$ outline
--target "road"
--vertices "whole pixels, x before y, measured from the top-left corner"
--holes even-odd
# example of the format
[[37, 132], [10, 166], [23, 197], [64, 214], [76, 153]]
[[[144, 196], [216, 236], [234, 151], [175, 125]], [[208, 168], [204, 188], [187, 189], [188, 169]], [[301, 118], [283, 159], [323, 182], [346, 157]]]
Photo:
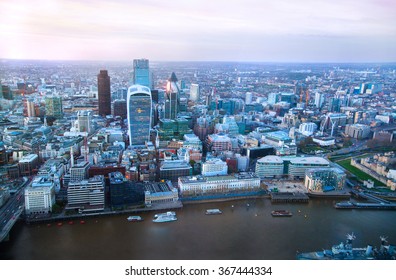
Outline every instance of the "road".
[[6, 239], [11, 229], [18, 219], [21, 214], [23, 213], [24, 209], [24, 191], [25, 187], [29, 181], [27, 181], [15, 194], [11, 195], [9, 199], [0, 209], [0, 242]]

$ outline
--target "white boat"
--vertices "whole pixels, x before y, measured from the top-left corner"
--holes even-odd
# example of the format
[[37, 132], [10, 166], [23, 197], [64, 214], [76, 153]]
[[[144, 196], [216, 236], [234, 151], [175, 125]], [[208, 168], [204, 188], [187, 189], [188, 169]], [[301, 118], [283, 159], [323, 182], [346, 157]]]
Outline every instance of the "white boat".
[[211, 215], [222, 214], [222, 211], [219, 209], [207, 209], [205, 214], [207, 215]]
[[169, 212], [156, 214], [155, 213], [154, 218], [156, 218], [160, 216], [165, 216], [163, 215], [167, 216], [171, 215], [176, 216], [176, 213], [173, 211], [167, 211]]
[[171, 212], [167, 212], [167, 213], [158, 214], [154, 216], [153, 222], [160, 223], [165, 222], [169, 222], [176, 221], [177, 219], [176, 215]]
[[131, 222], [143, 221], [143, 218], [140, 216], [130, 216], [126, 219]]

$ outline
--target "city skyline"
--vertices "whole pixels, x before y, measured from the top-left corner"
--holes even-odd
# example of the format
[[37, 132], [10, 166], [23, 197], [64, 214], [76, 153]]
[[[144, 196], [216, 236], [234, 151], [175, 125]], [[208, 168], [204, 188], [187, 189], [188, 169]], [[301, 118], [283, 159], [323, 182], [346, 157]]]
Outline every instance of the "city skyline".
[[384, 0], [342, 1], [317, 1], [307, 0], [295, 2], [290, 0], [276, 1], [187, 1], [162, 2], [153, 0], [141, 2], [137, 1], [39, 1], [32, 5], [26, 0], [0, 3], [0, 7], [2, 11], [0, 35], [0, 40], [8, 43], [0, 45], [0, 58], [7, 59], [84, 60], [131, 60], [137, 57], [145, 57], [151, 60], [200, 61], [252, 61], [275, 62], [396, 62], [396, 54], [393, 49], [396, 44], [396, 2]]

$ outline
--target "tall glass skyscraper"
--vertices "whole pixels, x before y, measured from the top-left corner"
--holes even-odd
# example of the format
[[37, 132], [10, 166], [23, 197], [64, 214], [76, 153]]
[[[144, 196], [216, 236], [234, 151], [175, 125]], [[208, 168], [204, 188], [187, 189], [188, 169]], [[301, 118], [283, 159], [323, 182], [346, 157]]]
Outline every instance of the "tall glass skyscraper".
[[149, 60], [147, 59], [136, 59], [134, 60], [133, 61], [133, 84], [137, 84], [145, 86], [149, 88], [153, 87], [151, 86], [151, 80], [149, 68]]
[[128, 131], [129, 135], [130, 145], [133, 146], [145, 145], [145, 141], [149, 141], [150, 137], [151, 122], [152, 114], [152, 104], [151, 93], [150, 88], [140, 85], [134, 85], [128, 88], [127, 103]]

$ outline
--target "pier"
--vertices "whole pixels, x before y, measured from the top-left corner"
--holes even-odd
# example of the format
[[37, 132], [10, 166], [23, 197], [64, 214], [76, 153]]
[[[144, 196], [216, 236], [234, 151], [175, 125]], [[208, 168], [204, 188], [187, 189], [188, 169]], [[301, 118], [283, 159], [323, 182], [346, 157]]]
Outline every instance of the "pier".
[[350, 192], [355, 196], [355, 197], [364, 199], [368, 201], [363, 203], [350, 201], [345, 201], [337, 203], [333, 206], [337, 209], [367, 209], [390, 210], [396, 210], [396, 203], [391, 202], [387, 200], [380, 198], [371, 194], [354, 190]]
[[271, 192], [270, 195], [271, 202], [278, 203], [288, 202], [289, 203], [308, 203], [309, 201], [309, 197], [305, 193], [297, 192]]

